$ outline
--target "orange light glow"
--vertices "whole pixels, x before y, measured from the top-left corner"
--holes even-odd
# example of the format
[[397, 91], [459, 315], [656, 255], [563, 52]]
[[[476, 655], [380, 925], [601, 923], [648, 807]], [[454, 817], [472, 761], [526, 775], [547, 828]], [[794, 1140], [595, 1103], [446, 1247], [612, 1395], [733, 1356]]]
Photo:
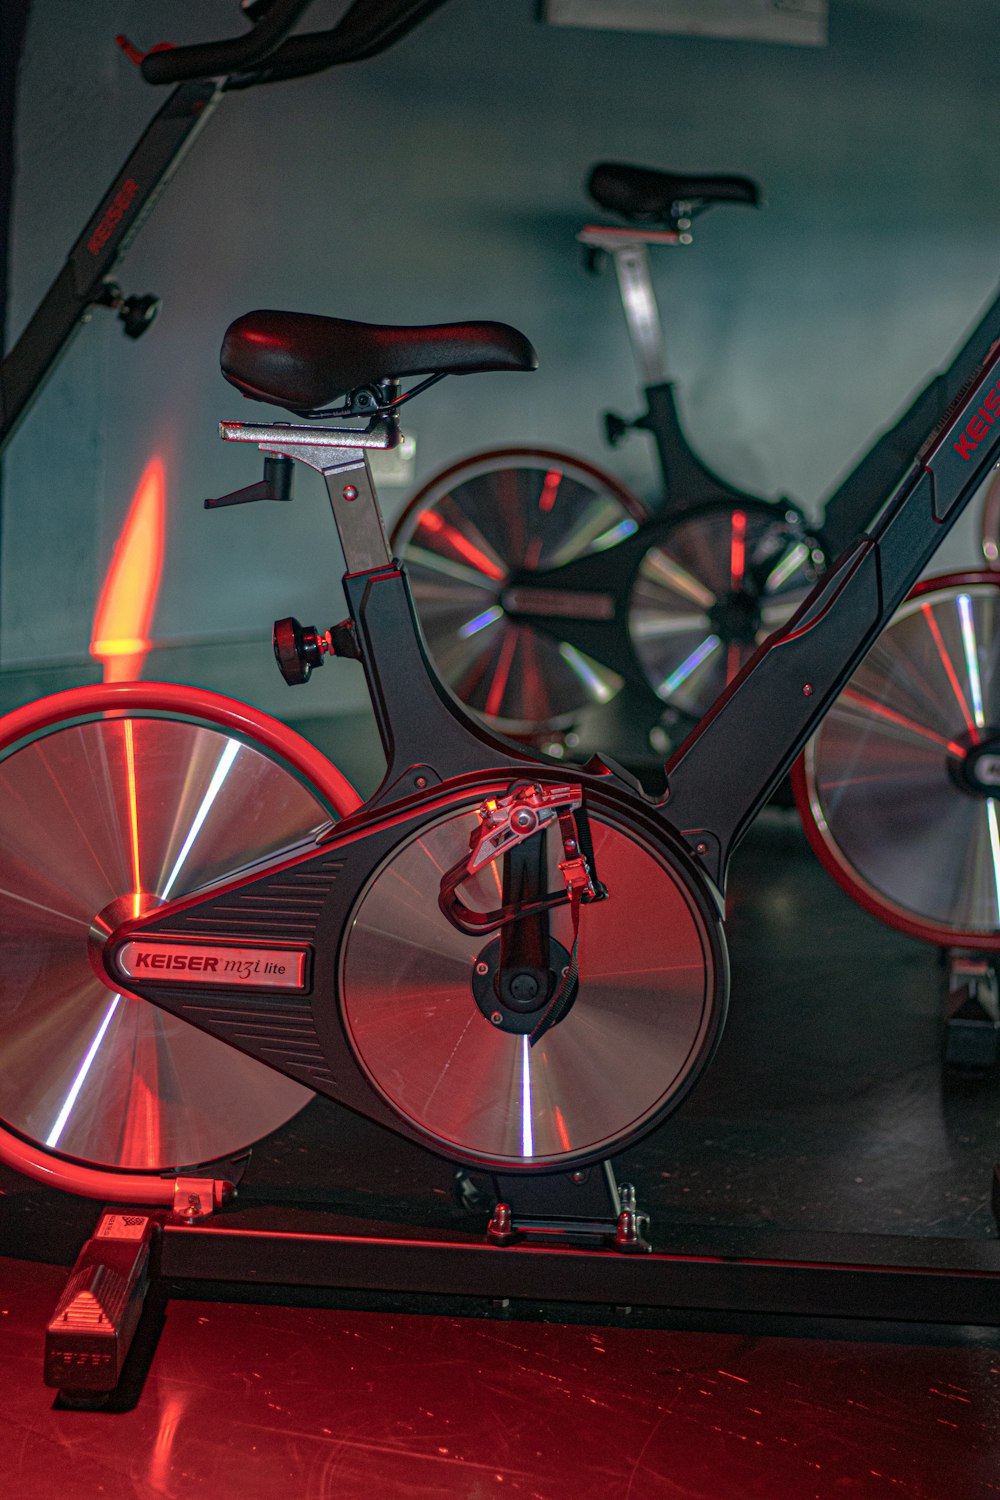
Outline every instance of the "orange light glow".
[[105, 682], [137, 680], [150, 644], [147, 636], [155, 605], [162, 568], [164, 542], [165, 478], [162, 460], [154, 456], [144, 470], [116, 546], [95, 612], [90, 654], [103, 662]]

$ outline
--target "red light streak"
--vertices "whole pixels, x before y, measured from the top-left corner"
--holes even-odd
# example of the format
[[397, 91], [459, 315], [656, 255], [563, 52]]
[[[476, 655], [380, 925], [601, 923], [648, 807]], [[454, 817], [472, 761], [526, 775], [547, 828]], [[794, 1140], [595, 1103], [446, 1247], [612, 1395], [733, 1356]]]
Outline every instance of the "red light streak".
[[854, 704], [877, 716], [885, 719], [919, 736], [942, 746], [951, 754], [961, 758], [964, 754], [962, 747], [955, 742], [946, 740], [943, 736], [866, 696], [853, 689], [845, 689], [841, 696], [841, 700]]
[[130, 837], [133, 873], [133, 916], [137, 918], [140, 914], [141, 893], [142, 889], [140, 869], [136, 778], [133, 733], [133, 720], [125, 719], [124, 726], [130, 831]]
[[146, 465], [116, 545], [94, 616], [93, 634], [89, 653], [104, 663], [104, 681], [112, 682], [138, 679], [150, 644], [147, 635], [157, 596], [163, 562], [165, 477], [162, 460], [155, 457]]
[[571, 1144], [565, 1122], [560, 1109], [555, 1107], [553, 1113], [554, 1119], [563, 1149], [568, 1152], [571, 1148]]
[[490, 716], [497, 716], [506, 690], [517, 642], [517, 632], [511, 628], [504, 636], [499, 662], [488, 692], [485, 708], [485, 713]]
[[457, 553], [474, 567], [495, 581], [502, 581], [505, 575], [503, 570], [467, 538], [454, 526], [444, 521], [440, 515], [429, 509], [422, 514], [418, 524], [435, 535], [439, 536]]
[[561, 471], [551, 470], [546, 473], [539, 501], [539, 509], [544, 513], [550, 512], [554, 506], [558, 490], [562, 477]]
[[731, 589], [735, 594], [742, 588], [745, 571], [747, 516], [743, 511], [733, 511], [732, 516], [731, 553], [730, 561]]
[[122, 1127], [124, 1150], [128, 1160], [141, 1160], [143, 1165], [156, 1161], [158, 1152], [162, 1150], [161, 1139], [162, 1134], [160, 1100], [156, 1085], [156, 1061], [155, 1050], [147, 1045], [133, 1061], [126, 1118]]
[[961, 710], [967, 727], [975, 743], [978, 743], [981, 737], [965, 698], [953, 664], [945, 647], [938, 624], [929, 605], [925, 602], [921, 607], [952, 688]]

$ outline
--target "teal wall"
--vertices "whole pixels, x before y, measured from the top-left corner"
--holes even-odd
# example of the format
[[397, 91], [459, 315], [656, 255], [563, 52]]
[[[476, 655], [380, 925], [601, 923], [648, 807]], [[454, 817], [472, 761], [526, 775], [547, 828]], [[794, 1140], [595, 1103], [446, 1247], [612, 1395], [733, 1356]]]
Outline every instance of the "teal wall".
[[[455, 0], [384, 57], [319, 77], [226, 99], [130, 252], [120, 274], [127, 290], [159, 292], [164, 312], [147, 338], [130, 344], [108, 315], [87, 326], [7, 453], [0, 604], [0, 666], [27, 671], [64, 661], [79, 675], [97, 592], [139, 474], [152, 451], [164, 454], [168, 479], [169, 542], [154, 632], [169, 642], [265, 637], [275, 614], [329, 622], [339, 611], [339, 553], [318, 480], [302, 475], [294, 505], [204, 514], [200, 499], [258, 478], [254, 455], [216, 442], [216, 418], [258, 416], [218, 376], [217, 347], [228, 320], [255, 306], [284, 306], [380, 322], [499, 317], [525, 329], [541, 354], [538, 373], [450, 380], [411, 409], [419, 477], [480, 445], [532, 440], [565, 447], [607, 464], [641, 491], [652, 486], [651, 456], [638, 436], [613, 455], [603, 449], [597, 415], [608, 405], [633, 409], [635, 380], [613, 280], [585, 277], [573, 236], [589, 214], [580, 186], [591, 161], [606, 156], [682, 171], [746, 172], [764, 185], [766, 210], [718, 209], [701, 222], [692, 249], [662, 251], [654, 262], [690, 436], [717, 470], [764, 494], [791, 494], [812, 508], [931, 367], [943, 362], [998, 281], [1000, 94], [996, 86], [994, 0], [830, 0], [830, 46], [818, 49], [550, 28], [537, 24], [533, 0]], [[142, 45], [238, 29], [233, 8], [217, 0], [88, 0], [86, 7], [34, 0], [21, 79], [9, 335], [14, 336], [57, 270], [71, 241], [159, 99], [112, 48], [111, 35], [123, 29]], [[258, 647], [162, 652], [155, 668], [287, 709], [283, 687]], [[325, 673], [304, 713], [357, 702], [357, 683]], [[949, 546], [948, 559], [974, 559], [972, 520]], [[391, 515], [405, 496], [389, 491]]]

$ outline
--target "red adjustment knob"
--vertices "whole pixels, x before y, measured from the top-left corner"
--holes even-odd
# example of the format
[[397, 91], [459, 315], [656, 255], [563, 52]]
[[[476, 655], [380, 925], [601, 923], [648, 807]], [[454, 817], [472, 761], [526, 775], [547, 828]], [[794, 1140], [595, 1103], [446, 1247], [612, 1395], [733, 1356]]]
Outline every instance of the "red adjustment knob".
[[317, 632], [314, 626], [303, 626], [292, 616], [274, 622], [272, 641], [275, 658], [284, 679], [290, 685], [297, 685], [308, 681], [313, 668], [322, 665], [324, 652], [330, 649], [329, 642]]

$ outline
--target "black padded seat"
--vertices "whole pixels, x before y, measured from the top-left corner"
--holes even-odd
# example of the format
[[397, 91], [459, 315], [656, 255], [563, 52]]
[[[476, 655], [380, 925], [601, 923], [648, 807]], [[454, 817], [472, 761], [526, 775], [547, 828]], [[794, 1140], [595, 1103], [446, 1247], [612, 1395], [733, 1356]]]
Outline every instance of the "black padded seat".
[[751, 179], [739, 176], [682, 176], [630, 165], [605, 162], [593, 166], [587, 182], [587, 192], [599, 206], [628, 220], [652, 226], [670, 227], [678, 215], [678, 205], [683, 204], [705, 207], [714, 203], [730, 202], [758, 206], [761, 200], [760, 188]]
[[475, 322], [411, 327], [376, 325], [305, 313], [260, 310], [243, 315], [231, 324], [224, 337], [220, 359], [223, 376], [246, 396], [301, 413], [325, 407], [355, 389], [384, 380], [424, 374], [467, 374], [489, 371], [536, 369], [538, 357], [529, 341], [514, 328], [498, 322]]

